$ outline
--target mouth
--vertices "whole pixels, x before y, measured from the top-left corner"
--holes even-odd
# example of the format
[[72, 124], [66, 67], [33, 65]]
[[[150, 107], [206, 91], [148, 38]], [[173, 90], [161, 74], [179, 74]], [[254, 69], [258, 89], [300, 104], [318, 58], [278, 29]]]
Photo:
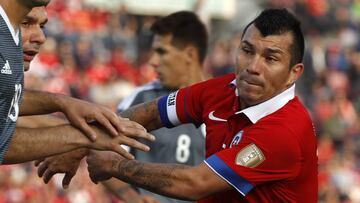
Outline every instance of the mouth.
[[239, 80], [239, 82], [242, 82], [246, 84], [246, 85], [255, 86], [262, 86], [261, 80], [260, 82], [258, 79], [256, 79], [249, 77], [240, 77]]
[[246, 80], [242, 80], [249, 85], [257, 86], [261, 86], [260, 85], [259, 83], [254, 81], [248, 80], [244, 79]]
[[24, 50], [23, 53], [23, 60], [26, 62], [31, 62], [38, 53], [38, 51], [32, 50]]
[[161, 73], [156, 71], [157, 78], [161, 81], [162, 81], [163, 77]]

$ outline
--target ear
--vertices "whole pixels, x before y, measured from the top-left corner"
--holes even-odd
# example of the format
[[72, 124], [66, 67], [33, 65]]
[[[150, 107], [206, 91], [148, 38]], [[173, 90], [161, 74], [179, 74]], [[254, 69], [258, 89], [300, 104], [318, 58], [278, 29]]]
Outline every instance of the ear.
[[299, 64], [295, 64], [290, 70], [290, 74], [287, 82], [287, 86], [289, 86], [295, 83], [302, 74], [304, 70], [304, 65], [301, 63], [297, 63]]
[[198, 56], [197, 49], [192, 45], [190, 45], [186, 47], [184, 51], [186, 55], [186, 62], [189, 64], [193, 63], [193, 62], [198, 60]]

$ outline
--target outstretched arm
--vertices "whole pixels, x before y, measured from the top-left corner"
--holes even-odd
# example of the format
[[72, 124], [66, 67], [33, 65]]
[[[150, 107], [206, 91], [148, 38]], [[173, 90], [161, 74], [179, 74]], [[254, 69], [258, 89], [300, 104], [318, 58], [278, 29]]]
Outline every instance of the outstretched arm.
[[19, 114], [20, 116], [33, 115], [48, 114], [54, 112], [61, 112], [65, 114], [70, 123], [82, 131], [87, 136], [92, 140], [96, 140], [96, 132], [87, 124], [93, 121], [96, 121], [104, 127], [112, 136], [116, 136], [122, 132], [121, 118], [109, 109], [101, 105], [91, 103], [81, 100], [64, 95], [44, 92], [33, 90], [25, 90], [23, 96], [23, 101], [21, 105]]
[[133, 106], [126, 110], [118, 114], [122, 117], [127, 118], [131, 120], [136, 122], [143, 126], [149, 131], [151, 131], [163, 127], [163, 125], [161, 121], [157, 103], [158, 101], [159, 100], [154, 100], [152, 101], [140, 104]]
[[111, 177], [115, 177], [136, 186], [141, 187], [156, 193], [176, 198], [190, 200], [197, 200], [218, 192], [231, 189], [231, 187], [228, 183], [215, 173], [204, 163], [196, 167], [192, 167], [183, 165], [167, 164], [158, 164], [144, 163], [134, 160], [127, 160], [114, 153], [108, 152], [91, 151], [87, 158], [88, 168], [90, 176], [93, 182], [103, 181]]
[[22, 116], [18, 117], [16, 124], [17, 127], [33, 128], [44, 127], [49, 127], [61, 125], [66, 124], [68, 124], [68, 121], [64, 119], [60, 118], [50, 115], [37, 115], [35, 116]]
[[[145, 127], [147, 131], [155, 130], [164, 126], [161, 121], [157, 104], [158, 100], [154, 100], [149, 102], [143, 103], [133, 106], [122, 112], [117, 114], [122, 117], [130, 119], [132, 121], [136, 122]], [[48, 116], [42, 115], [44, 116], [23, 116], [19, 117], [19, 121], [17, 122], [19, 127], [30, 127], [53, 126], [66, 123], [66, 121], [56, 117]], [[43, 112], [44, 114], [45, 109], [41, 110], [39, 107], [38, 113]], [[21, 105], [22, 108], [25, 105]]]
[[66, 125], [54, 127], [35, 128], [37, 129], [17, 127], [14, 132], [11, 142], [4, 158], [3, 164], [14, 164], [39, 159], [59, 153], [66, 152], [79, 148], [84, 147], [91, 142], [86, 137], [82, 135], [80, 131], [70, 126]]
[[147, 146], [129, 137], [139, 138], [141, 137], [146, 139], [153, 140], [153, 136], [149, 134], [139, 125], [129, 120], [123, 120], [124, 131], [127, 132], [125, 137], [122, 133], [118, 136], [111, 138], [99, 128], [95, 126], [92, 126], [93, 130], [100, 136], [93, 143], [88, 139], [78, 130], [70, 125], [63, 125], [51, 127], [37, 128], [16, 128], [10, 144], [5, 156], [3, 163], [8, 164], [20, 163], [37, 159], [41, 159], [45, 157], [71, 151], [80, 148], [90, 148], [100, 150], [109, 150], [114, 151], [128, 158], [132, 159], [134, 157], [125, 150], [119, 145], [124, 144], [142, 150], [147, 151], [149, 150]]
[[[39, 165], [39, 176], [43, 177], [45, 184], [51, 179], [54, 174], [59, 173], [65, 173], [66, 178], [63, 179], [63, 187], [66, 188], [70, 183], [71, 179], [75, 174], [77, 170], [78, 163], [80, 159], [76, 158], [78, 154], [87, 155], [82, 153], [78, 153], [76, 151], [48, 158], [42, 162], [38, 162], [37, 165]], [[137, 105], [130, 108], [123, 112], [119, 113], [120, 116], [128, 118], [143, 125], [148, 131], [162, 127], [158, 110], [157, 104], [157, 100]], [[74, 160], [69, 162], [68, 160]]]

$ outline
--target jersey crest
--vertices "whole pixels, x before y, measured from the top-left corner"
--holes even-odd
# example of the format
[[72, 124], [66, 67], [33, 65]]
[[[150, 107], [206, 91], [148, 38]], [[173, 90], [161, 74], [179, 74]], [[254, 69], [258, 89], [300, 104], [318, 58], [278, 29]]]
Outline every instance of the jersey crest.
[[241, 140], [243, 134], [243, 130], [242, 130], [238, 132], [234, 137], [230, 145], [230, 148], [234, 147], [232, 146], [238, 145]]
[[239, 152], [238, 153], [236, 157], [236, 161], [235, 161], [237, 165], [243, 166], [251, 168], [254, 168], [260, 164], [265, 160], [265, 157], [262, 152], [260, 148], [259, 148], [254, 144], [252, 143], [244, 148]]

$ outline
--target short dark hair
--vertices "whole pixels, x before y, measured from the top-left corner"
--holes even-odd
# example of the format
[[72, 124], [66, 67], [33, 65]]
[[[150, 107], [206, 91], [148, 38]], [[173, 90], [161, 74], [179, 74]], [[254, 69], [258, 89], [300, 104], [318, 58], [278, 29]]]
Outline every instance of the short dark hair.
[[151, 27], [151, 31], [155, 34], [160, 35], [164, 35], [171, 34], [173, 38], [171, 43], [176, 47], [181, 49], [190, 44], [194, 46], [198, 49], [199, 59], [201, 64], [206, 56], [207, 47], [208, 41], [208, 37], [206, 28], [204, 24], [200, 20], [197, 15], [192, 12], [186, 11], [180, 11], [171, 14], [167, 16], [161, 18], [154, 23]]
[[300, 22], [297, 18], [286, 9], [265, 9], [264, 11], [245, 27], [242, 36], [243, 37], [250, 25], [254, 24], [254, 25], [261, 33], [265, 37], [269, 35], [278, 35], [283, 34], [290, 31], [293, 36], [293, 43], [290, 48], [291, 56], [290, 67], [296, 64], [302, 62], [304, 54], [304, 39], [302, 31], [301, 32]]

